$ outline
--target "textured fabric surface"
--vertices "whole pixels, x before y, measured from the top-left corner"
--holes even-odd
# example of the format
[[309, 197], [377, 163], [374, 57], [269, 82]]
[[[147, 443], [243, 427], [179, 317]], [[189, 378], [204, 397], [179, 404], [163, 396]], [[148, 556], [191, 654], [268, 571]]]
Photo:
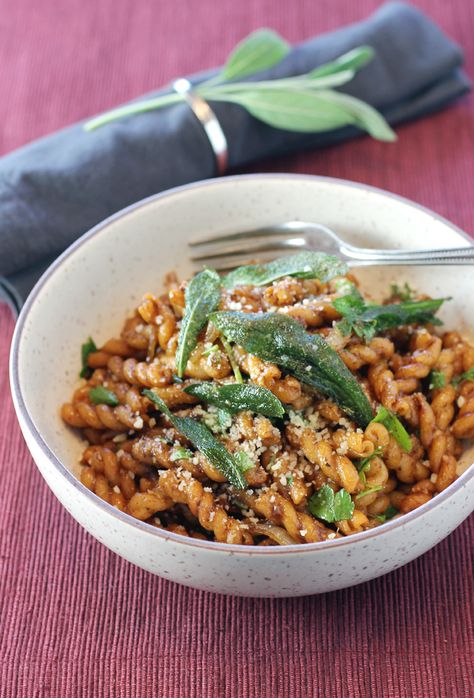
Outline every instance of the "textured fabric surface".
[[[468, 698], [472, 693], [473, 623], [472, 586], [472, 519], [423, 557], [385, 577], [348, 590], [293, 600], [260, 600], [227, 598], [191, 590], [157, 579], [118, 558], [86, 534], [61, 507], [40, 477], [22, 440], [9, 396], [6, 360], [14, 321], [4, 305], [0, 310], [0, 690], [1, 698], [191, 697], [302, 698], [314, 697]], [[374, 0], [298, 0], [249, 0], [243, 4], [230, 0], [170, 3], [154, 0], [113, 0], [0, 1], [0, 148], [3, 153], [32, 139], [150, 90], [175, 76], [216, 65], [239, 38], [260, 25], [271, 25], [295, 42], [365, 16], [380, 4]], [[471, 96], [445, 112], [399, 128], [399, 144], [390, 147], [364, 138], [332, 148], [260, 164], [254, 170], [293, 171], [350, 178], [386, 188], [421, 202], [474, 232], [474, 100]], [[474, 73], [474, 8], [469, 0], [424, 0], [417, 3], [466, 49], [467, 72]]]
[[[216, 173], [215, 160], [203, 129], [187, 104], [180, 103], [166, 109], [144, 113], [87, 133], [79, 123], [39, 140], [0, 159], [0, 270], [25, 298], [39, 276], [42, 264], [47, 266], [52, 255], [57, 255], [83, 233], [108, 216], [136, 201], [171, 187], [211, 177]], [[368, 44], [376, 51], [374, 59], [343, 90], [379, 108], [392, 124], [412, 119], [445, 106], [468, 91], [469, 82], [460, 69], [463, 53], [431, 20], [410, 5], [392, 1], [362, 21], [296, 44], [281, 64], [260, 74], [261, 79], [283, 77], [304, 73], [361, 45]], [[227, 139], [230, 168], [247, 165], [263, 158], [335, 143], [360, 134], [357, 129], [348, 127], [316, 134], [300, 133], [273, 128], [256, 119], [239, 105], [221, 102], [211, 102]], [[193, 82], [202, 82], [202, 74]]]

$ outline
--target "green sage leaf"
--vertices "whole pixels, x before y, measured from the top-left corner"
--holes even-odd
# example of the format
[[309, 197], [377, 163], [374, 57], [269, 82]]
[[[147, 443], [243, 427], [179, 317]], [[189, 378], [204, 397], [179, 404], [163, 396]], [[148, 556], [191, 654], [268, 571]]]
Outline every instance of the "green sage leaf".
[[336, 494], [328, 484], [325, 484], [316, 492], [311, 497], [308, 502], [308, 508], [310, 512], [314, 517], [330, 523], [350, 519], [354, 510], [354, 504], [349, 493], [345, 489], [340, 489]]
[[217, 385], [213, 383], [202, 382], [192, 384], [186, 387], [184, 391], [208, 403], [223, 409], [232, 414], [247, 410], [270, 417], [283, 417], [285, 410], [279, 399], [269, 390], [251, 383], [243, 384], [233, 384]]
[[410, 452], [412, 447], [411, 438], [403, 425], [395, 414], [383, 406], [381, 406], [372, 422], [377, 423], [381, 423], [386, 427], [389, 432], [406, 452]]
[[365, 484], [366, 482], [366, 477], [365, 473], [370, 467], [373, 459], [382, 455], [383, 451], [382, 447], [377, 447], [372, 454], [360, 460], [359, 464], [358, 464], [357, 468], [361, 482]]
[[113, 391], [107, 389], [102, 386], [97, 386], [90, 389], [89, 392], [89, 399], [95, 404], [106, 404], [110, 406], [118, 406], [120, 403], [116, 395]]
[[375, 54], [374, 50], [370, 46], [362, 45], [346, 53], [332, 61], [325, 63], [309, 72], [308, 75], [313, 78], [318, 78], [334, 74], [339, 72], [350, 71], [354, 73], [371, 61]]
[[353, 121], [347, 123], [352, 123], [368, 133], [374, 138], [382, 141], [391, 142], [396, 141], [396, 135], [380, 112], [367, 103], [355, 97], [333, 90], [326, 90], [324, 93], [324, 99], [328, 100], [346, 111], [346, 113], [352, 117]]
[[189, 283], [185, 292], [185, 309], [178, 340], [178, 346], [176, 352], [176, 361], [177, 373], [180, 378], [183, 376], [189, 356], [196, 345], [199, 333], [209, 319], [209, 315], [219, 306], [221, 295], [221, 283], [219, 275], [213, 269], [205, 269], [194, 277]]
[[246, 481], [238, 464], [232, 455], [227, 450], [221, 442], [217, 440], [209, 429], [203, 424], [189, 417], [176, 417], [169, 409], [164, 401], [151, 390], [145, 389], [143, 392], [158, 408], [162, 412], [167, 416], [177, 431], [189, 440], [197, 450], [201, 452], [229, 481], [236, 488], [243, 489], [247, 487]]
[[82, 369], [79, 375], [82, 378], [89, 378], [92, 373], [92, 369], [88, 365], [88, 360], [89, 354], [97, 351], [97, 347], [93, 339], [89, 337], [86, 343], [81, 345], [81, 357]]
[[382, 485], [378, 485], [373, 487], [372, 487], [365, 490], [356, 495], [355, 499], [357, 500], [369, 494], [371, 494], [379, 491], [383, 489]]
[[303, 382], [315, 388], [325, 395], [333, 399], [343, 410], [361, 426], [365, 427], [373, 417], [372, 409], [364, 392], [356, 379], [329, 344], [318, 334], [311, 335], [296, 321], [282, 314], [276, 313], [250, 313], [224, 311], [212, 313], [211, 319], [214, 325], [228, 338], [259, 358], [276, 364]]
[[276, 128], [297, 132], [321, 132], [335, 129], [350, 125], [356, 126], [366, 131], [375, 138], [385, 141], [393, 141], [397, 138], [382, 115], [369, 105], [357, 99], [331, 89], [289, 88], [285, 85], [276, 86], [272, 89], [260, 90], [249, 82], [249, 89], [244, 92], [227, 94], [220, 96], [214, 93], [211, 99], [232, 102], [240, 105], [256, 118]]
[[250, 265], [239, 267], [222, 278], [222, 283], [226, 288], [231, 289], [240, 285], [250, 285], [261, 286], [269, 284], [278, 279], [287, 276], [302, 278], [316, 278], [325, 282], [337, 276], [344, 276], [348, 270], [347, 265], [336, 257], [322, 253], [314, 252], [303, 252], [301, 253], [280, 258], [266, 264]]
[[292, 47], [278, 34], [272, 30], [263, 28], [253, 32], [241, 41], [231, 53], [220, 75], [225, 80], [231, 80], [240, 79], [277, 65], [289, 52]]
[[383, 523], [384, 522], [391, 519], [392, 518], [396, 515], [400, 513], [399, 512], [394, 506], [390, 504], [383, 514], [379, 515], [378, 515], [374, 518], [376, 518]]

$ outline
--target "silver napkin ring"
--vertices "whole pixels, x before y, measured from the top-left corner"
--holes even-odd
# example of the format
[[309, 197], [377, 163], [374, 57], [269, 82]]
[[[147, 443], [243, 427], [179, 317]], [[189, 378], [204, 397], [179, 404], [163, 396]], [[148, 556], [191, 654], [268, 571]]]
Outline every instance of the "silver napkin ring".
[[218, 120], [215, 114], [207, 102], [199, 95], [193, 91], [191, 83], [186, 78], [181, 78], [173, 82], [172, 87], [177, 93], [182, 95], [201, 124], [207, 136], [215, 157], [218, 174], [224, 174], [227, 168], [228, 158], [228, 151], [227, 140]]

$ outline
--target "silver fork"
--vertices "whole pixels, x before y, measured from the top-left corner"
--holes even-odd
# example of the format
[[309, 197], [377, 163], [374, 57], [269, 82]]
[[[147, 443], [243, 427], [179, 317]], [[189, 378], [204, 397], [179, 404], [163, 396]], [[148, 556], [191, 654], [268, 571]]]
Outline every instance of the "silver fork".
[[247, 263], [257, 255], [263, 261], [275, 256], [275, 252], [309, 250], [323, 252], [341, 257], [350, 266], [387, 265], [441, 265], [474, 264], [474, 245], [459, 248], [411, 250], [392, 250], [359, 248], [344, 242], [331, 229], [324, 225], [298, 221], [290, 221], [256, 229], [222, 235], [201, 237], [189, 242], [192, 252], [191, 260], [202, 265], [208, 265], [218, 269], [229, 269]]

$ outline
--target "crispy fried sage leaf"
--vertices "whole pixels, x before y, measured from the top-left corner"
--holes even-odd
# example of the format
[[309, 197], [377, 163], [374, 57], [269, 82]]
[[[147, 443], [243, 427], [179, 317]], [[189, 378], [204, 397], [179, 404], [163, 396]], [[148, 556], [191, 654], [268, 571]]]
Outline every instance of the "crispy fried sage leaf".
[[238, 464], [221, 442], [216, 439], [208, 428], [203, 424], [189, 417], [176, 417], [169, 409], [164, 401], [151, 390], [145, 389], [143, 392], [158, 408], [162, 412], [167, 416], [178, 432], [187, 438], [193, 445], [198, 450], [223, 474], [234, 487], [241, 489], [248, 487], [246, 481]]
[[337, 276], [342, 276], [347, 273], [347, 265], [336, 257], [324, 253], [312, 252], [304, 252], [280, 258], [266, 264], [256, 265], [247, 265], [238, 268], [223, 277], [222, 282], [226, 288], [231, 289], [239, 285], [251, 285], [260, 286], [265, 285], [285, 276], [291, 276], [299, 278], [316, 278], [325, 282]]
[[299, 323], [283, 314], [273, 313], [260, 314], [226, 311], [213, 313], [211, 317], [213, 324], [228, 338], [259, 358], [276, 364], [303, 382], [315, 388], [325, 395], [333, 399], [343, 410], [361, 426], [365, 427], [373, 417], [372, 409], [366, 396], [358, 382], [336, 353], [321, 336], [308, 334]]
[[311, 497], [308, 502], [308, 509], [313, 516], [329, 523], [350, 519], [354, 510], [354, 504], [349, 493], [345, 489], [340, 489], [336, 494], [329, 485], [325, 484], [316, 492]]
[[440, 320], [433, 315], [447, 298], [416, 301], [408, 301], [397, 304], [381, 305], [367, 305], [357, 289], [349, 294], [334, 299], [332, 305], [344, 317], [337, 325], [342, 334], [347, 335], [353, 333], [369, 341], [378, 333], [391, 328], [414, 323], [441, 325]]
[[412, 443], [408, 433], [403, 425], [395, 414], [383, 406], [381, 406], [378, 411], [375, 417], [372, 421], [375, 423], [382, 423], [388, 431], [406, 452], [410, 452], [412, 447]]
[[267, 389], [254, 384], [231, 384], [219, 385], [203, 382], [192, 384], [184, 388], [184, 391], [208, 403], [223, 409], [232, 414], [247, 410], [270, 417], [282, 417], [285, 412], [283, 405], [277, 397]]
[[107, 389], [102, 386], [97, 386], [89, 390], [89, 399], [95, 404], [106, 404], [110, 406], [117, 406], [120, 404], [118, 399], [116, 395], [113, 391]]
[[82, 369], [79, 375], [82, 378], [88, 378], [92, 373], [92, 369], [88, 365], [88, 358], [90, 353], [97, 351], [97, 347], [93, 339], [89, 337], [86, 343], [81, 345], [81, 357]]
[[185, 309], [178, 340], [178, 345], [176, 353], [177, 376], [182, 377], [189, 357], [197, 342], [199, 333], [209, 319], [209, 315], [219, 306], [221, 283], [219, 275], [213, 269], [204, 269], [189, 282], [185, 292]]

